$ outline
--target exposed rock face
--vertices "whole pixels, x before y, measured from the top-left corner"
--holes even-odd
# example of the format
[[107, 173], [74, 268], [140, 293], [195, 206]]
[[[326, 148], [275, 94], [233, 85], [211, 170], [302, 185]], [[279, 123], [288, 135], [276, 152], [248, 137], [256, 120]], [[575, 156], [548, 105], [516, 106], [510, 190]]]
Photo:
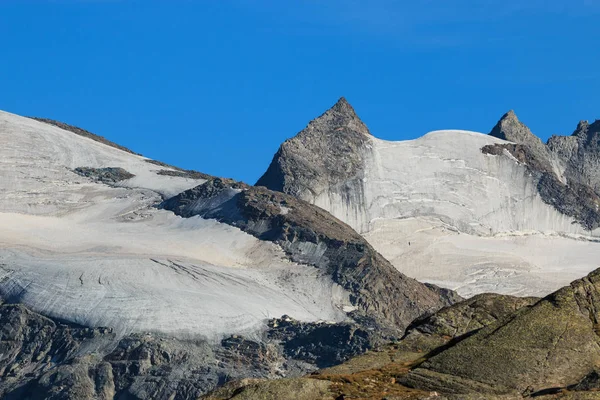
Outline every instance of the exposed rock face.
[[590, 125], [584, 121], [580, 122], [576, 131], [570, 137], [552, 136], [545, 146], [510, 110], [498, 123], [491, 132], [490, 135], [517, 143], [515, 144], [499, 144], [484, 146], [481, 151], [487, 154], [500, 155], [506, 151], [527, 167], [537, 183], [538, 191], [543, 200], [560, 212], [573, 218], [589, 231], [600, 227], [600, 198], [597, 193], [600, 186], [600, 151], [599, 139], [600, 121]]
[[458, 298], [450, 292], [433, 286], [427, 286], [405, 276], [397, 271], [358, 234], [348, 226], [320, 208], [286, 194], [271, 191], [262, 187], [251, 187], [228, 180], [216, 178], [165, 201], [161, 206], [182, 216], [200, 215], [205, 218], [213, 218], [236, 227], [261, 239], [277, 243], [295, 261], [317, 267], [350, 293], [350, 301], [363, 314], [372, 318], [382, 327], [386, 327], [393, 332], [401, 332], [411, 321], [425, 313], [432, 312]]
[[200, 340], [179, 340], [155, 334], [134, 334], [118, 339], [110, 328], [93, 328], [65, 324], [33, 312], [21, 305], [0, 305], [0, 397], [8, 399], [181, 399], [195, 399], [231, 380], [281, 377], [303, 375], [320, 367], [340, 363], [375, 346], [377, 334], [352, 323], [331, 324], [325, 323], [302, 323], [287, 317], [271, 320], [263, 339], [251, 340], [238, 335], [226, 337], [216, 344]]
[[188, 178], [193, 179], [209, 179], [210, 175], [202, 173], [197, 171], [189, 170], [175, 170], [177, 171], [169, 170], [159, 170], [157, 173], [158, 175], [173, 176]]
[[548, 141], [548, 148], [558, 155], [559, 155], [566, 165], [566, 174], [570, 180], [580, 184], [590, 186], [596, 193], [600, 192], [600, 121], [596, 121], [590, 125], [587, 121], [581, 121], [572, 135], [568, 137], [558, 136], [552, 136]]
[[484, 146], [481, 151], [485, 154], [500, 155], [510, 154], [522, 165], [526, 166], [536, 183], [538, 191], [542, 199], [563, 214], [572, 217], [580, 224], [590, 231], [600, 226], [600, 198], [589, 186], [581, 184], [573, 179], [569, 179], [566, 184], [562, 182], [553, 170], [547, 158], [540, 158], [540, 152], [534, 153], [531, 147], [521, 144], [497, 144]]
[[406, 376], [404, 382], [411, 386], [453, 393], [483, 392], [496, 393], [530, 394], [553, 388], [578, 384], [592, 373], [600, 361], [600, 340], [598, 323], [600, 304], [600, 269], [584, 278], [576, 281], [569, 286], [561, 289], [530, 307], [521, 308], [507, 319], [490, 325], [426, 361]]
[[368, 140], [370, 134], [365, 124], [359, 119], [351, 105], [342, 97], [334, 106], [319, 117], [309, 123], [305, 129], [292, 138], [283, 143], [264, 175], [257, 181], [256, 186], [263, 186], [308, 200], [317, 196], [324, 190], [345, 183], [349, 180], [362, 178], [362, 148]]
[[[488, 325], [507, 319], [518, 310], [529, 307], [540, 299], [533, 298], [522, 298], [490, 294], [484, 294], [442, 309], [430, 316], [414, 322], [407, 330], [407, 334], [400, 341], [383, 345], [374, 350], [351, 359], [343, 364], [321, 370], [306, 377], [276, 382], [261, 380], [244, 380], [230, 383], [205, 398], [210, 399], [226, 399], [245, 398], [252, 399], [271, 398], [283, 384], [311, 388], [311, 380], [327, 383], [326, 391], [316, 393], [312, 391], [310, 399], [368, 398], [373, 399], [445, 399], [462, 400], [514, 398], [515, 397], [493, 396], [488, 393], [453, 394], [445, 392], [414, 389], [400, 385], [397, 381], [408, 373], [411, 366], [420, 359], [431, 357], [471, 335]], [[289, 321], [287, 325], [283, 319], [272, 322], [281, 325], [284, 331], [289, 327], [297, 326], [296, 321]], [[586, 382], [594, 386], [594, 376], [590, 375]]]
[[549, 158], [549, 154], [548, 150], [541, 140], [531, 132], [529, 128], [519, 120], [513, 110], [511, 110], [503, 116], [492, 130], [490, 135], [501, 139], [528, 146], [531, 150], [536, 158], [544, 160]]
[[381, 338], [375, 332], [355, 323], [342, 323], [336, 324], [324, 323], [303, 323], [292, 319], [286, 316], [272, 320], [268, 323], [270, 328], [268, 334], [269, 339], [282, 343], [285, 356], [291, 359], [304, 361], [322, 368], [342, 363], [353, 356], [359, 355], [381, 343]]
[[73, 170], [78, 174], [89, 178], [96, 182], [104, 183], [110, 185], [114, 184], [120, 181], [129, 179], [135, 176], [124, 169], [119, 167], [94, 168], [88, 167], [78, 167]]
[[310, 122], [307, 127], [294, 137], [285, 141], [278, 150], [265, 174], [255, 184], [288, 194], [318, 205], [342, 204], [341, 214], [359, 215], [364, 213], [364, 172], [365, 159], [368, 155], [367, 146], [371, 138], [368, 128], [359, 118], [350, 104], [342, 97], [334, 106], [319, 117]]
[[148, 334], [131, 335], [119, 340], [110, 329], [100, 328], [92, 329], [74, 325], [67, 325], [32, 312], [20, 305], [2, 305], [0, 309], [0, 397], [8, 399], [103, 399], [124, 398], [147, 399], [195, 399], [227, 380], [251, 377], [274, 377], [282, 372], [280, 366], [283, 360], [279, 346], [237, 338], [225, 338], [218, 346], [201, 340], [185, 341]]

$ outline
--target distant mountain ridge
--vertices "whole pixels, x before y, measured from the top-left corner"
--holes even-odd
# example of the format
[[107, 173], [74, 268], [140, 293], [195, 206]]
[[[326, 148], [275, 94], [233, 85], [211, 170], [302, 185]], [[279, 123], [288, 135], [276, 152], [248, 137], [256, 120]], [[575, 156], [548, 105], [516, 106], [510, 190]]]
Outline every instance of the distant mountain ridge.
[[[431, 132], [417, 139], [397, 142], [376, 139], [344, 97], [295, 136], [283, 142], [265, 173], [255, 184], [293, 195], [327, 210], [359, 232], [401, 271], [412, 276], [461, 291], [468, 296], [494, 289], [506, 294], [543, 295], [578, 277], [575, 272], [559, 271], [543, 253], [562, 257], [563, 252], [549, 242], [561, 241], [561, 246], [570, 246], [568, 237], [596, 241], [600, 236], [600, 198], [596, 191], [599, 154], [594, 139], [600, 129], [600, 125], [582, 123], [573, 136], [551, 138], [546, 146], [512, 111], [505, 114], [488, 134], [455, 130]], [[600, 255], [598, 248], [589, 243], [590, 258], [568, 262], [578, 274], [587, 273], [597, 266], [594, 254]], [[550, 247], [538, 256], [525, 252], [521, 242], [535, 240]], [[508, 250], [504, 237], [510, 237], [515, 249]], [[478, 238], [488, 238], [499, 243], [492, 245], [489, 240], [478, 243]], [[434, 265], [445, 265], [447, 269], [436, 269]], [[548, 240], [544, 237], [565, 238]], [[552, 271], [552, 278], [544, 270]], [[566, 257], [576, 257], [573, 252]]]

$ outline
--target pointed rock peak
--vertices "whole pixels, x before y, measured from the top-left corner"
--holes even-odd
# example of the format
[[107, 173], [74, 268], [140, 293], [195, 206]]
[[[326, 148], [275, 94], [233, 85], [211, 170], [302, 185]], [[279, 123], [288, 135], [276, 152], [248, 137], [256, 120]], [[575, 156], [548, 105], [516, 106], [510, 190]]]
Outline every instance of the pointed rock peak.
[[345, 112], [353, 114], [356, 114], [354, 109], [351, 105], [346, 99], [345, 97], [340, 97], [338, 101], [336, 102], [334, 106], [332, 106], [330, 110], [334, 110], [338, 112]]
[[518, 118], [515, 112], [512, 109], [505, 113], [501, 119], [501, 121], [504, 120], [514, 120], [518, 121]]
[[299, 134], [313, 134], [317, 133], [336, 134], [347, 134], [350, 132], [357, 132], [361, 134], [370, 135], [369, 130], [356, 113], [354, 109], [346, 99], [345, 97], [341, 97], [333, 106], [320, 116], [310, 122], [306, 129]]
[[490, 133], [490, 135], [501, 139], [523, 144], [526, 144], [534, 138], [539, 140], [530, 130], [527, 126], [520, 121], [514, 111], [511, 110], [504, 114], [495, 126]]

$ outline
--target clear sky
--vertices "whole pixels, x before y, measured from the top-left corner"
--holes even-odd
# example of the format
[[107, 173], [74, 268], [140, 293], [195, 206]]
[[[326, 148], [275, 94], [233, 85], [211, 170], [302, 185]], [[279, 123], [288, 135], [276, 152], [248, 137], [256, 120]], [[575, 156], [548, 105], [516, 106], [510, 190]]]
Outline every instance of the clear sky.
[[579, 120], [600, 118], [600, 0], [429, 0], [415, 1], [367, 0], [209, 0], [203, 1], [53, 0], [0, 0], [0, 109], [20, 114], [53, 118], [88, 129], [147, 156], [187, 168], [253, 182], [263, 173], [282, 140], [292, 136], [344, 95], [377, 137], [394, 140], [415, 138], [431, 130], [456, 128], [488, 132], [505, 111], [511, 109], [543, 139], [554, 133], [571, 134]]

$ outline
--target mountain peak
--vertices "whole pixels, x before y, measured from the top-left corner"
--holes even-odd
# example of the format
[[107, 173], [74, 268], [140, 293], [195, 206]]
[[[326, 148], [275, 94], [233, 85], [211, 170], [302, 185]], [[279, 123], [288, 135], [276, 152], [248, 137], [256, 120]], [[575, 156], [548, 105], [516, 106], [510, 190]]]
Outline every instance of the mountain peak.
[[[520, 127], [529, 130], [519, 119], [516, 114], [514, 110], [510, 110], [502, 116], [490, 134], [490, 135], [498, 137], [505, 140], [511, 140], [500, 136], [507, 134], [505, 133], [506, 129], [512, 127]], [[499, 136], [494, 135], [495, 131]]]
[[504, 114], [494, 127], [490, 133], [490, 135], [501, 139], [522, 144], [528, 144], [532, 141], [540, 141], [531, 131], [528, 127], [519, 120], [514, 110], [510, 110]]
[[351, 104], [347, 101], [345, 97], [340, 97], [338, 101], [330, 108], [317, 118], [311, 121], [305, 129], [298, 134], [298, 136], [316, 136], [328, 135], [343, 136], [352, 135], [356, 133], [369, 136], [370, 134], [368, 129], [358, 116]]
[[339, 112], [348, 112], [354, 114], [356, 114], [354, 109], [350, 103], [348, 102], [346, 98], [342, 96], [338, 100], [330, 109], [331, 110], [335, 110]]
[[510, 110], [504, 114], [489, 134], [489, 135], [512, 142], [528, 146], [540, 159], [547, 159], [549, 155], [546, 147], [538, 137], [532, 133], [528, 127], [519, 120], [514, 110]]
[[325, 191], [330, 187], [337, 185], [349, 179], [356, 179], [360, 182], [364, 162], [363, 151], [371, 136], [367, 127], [360, 119], [353, 108], [343, 96], [334, 105], [317, 118], [312, 120], [306, 127], [294, 137], [285, 141], [275, 155], [271, 164], [263, 176], [257, 181], [256, 185], [265, 186], [273, 190], [285, 192], [309, 201], [314, 200], [314, 196]]

